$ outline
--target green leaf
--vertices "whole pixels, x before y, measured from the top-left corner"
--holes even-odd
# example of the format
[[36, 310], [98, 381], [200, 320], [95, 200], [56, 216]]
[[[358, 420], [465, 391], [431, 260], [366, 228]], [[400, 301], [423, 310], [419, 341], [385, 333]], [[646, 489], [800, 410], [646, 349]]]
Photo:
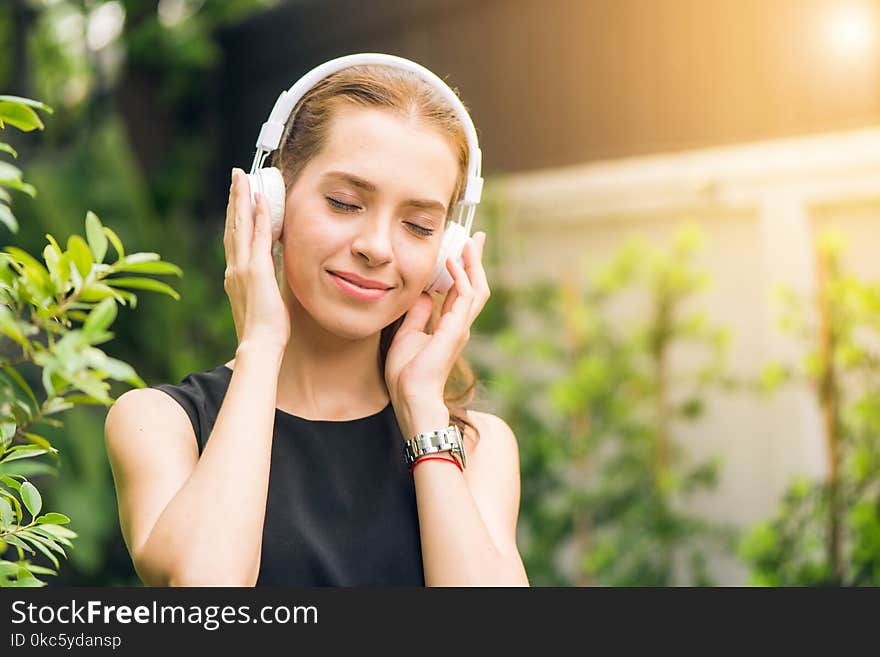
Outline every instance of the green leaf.
[[49, 415], [73, 408], [73, 404], [69, 399], [62, 397], [53, 397], [44, 401], [43, 408], [44, 422], [46, 421], [44, 416]]
[[179, 276], [183, 275], [182, 270], [174, 264], [166, 262], [141, 262], [127, 265], [116, 265], [115, 271], [134, 273], [163, 274], [173, 274]]
[[161, 258], [160, 254], [153, 252], [139, 252], [126, 256], [123, 260], [123, 264], [128, 265], [139, 264], [139, 263], [159, 261]]
[[36, 190], [33, 186], [26, 183], [22, 179], [21, 170], [5, 161], [0, 161], [0, 185], [26, 193], [33, 197], [36, 195]]
[[10, 153], [16, 159], [18, 155], [13, 147], [6, 143], [0, 142], [0, 151]]
[[0, 463], [6, 463], [15, 460], [31, 458], [47, 453], [47, 449], [26, 447], [25, 449], [22, 449], [11, 452], [6, 456], [0, 459]]
[[12, 508], [5, 498], [0, 497], [0, 520], [5, 528], [13, 524], [14, 516]]
[[88, 318], [84, 324], [82, 330], [87, 339], [104, 331], [112, 324], [115, 319], [117, 314], [116, 301], [112, 298], [106, 298], [99, 302], [89, 314]]
[[57, 575], [57, 571], [41, 566], [29, 563], [27, 567], [31, 572], [39, 574], [53, 575]]
[[43, 258], [46, 264], [51, 279], [56, 289], [62, 290], [64, 285], [63, 279], [64, 275], [59, 265], [60, 258], [58, 254], [51, 245], [46, 245], [43, 250]]
[[92, 283], [85, 287], [80, 294], [80, 299], [84, 301], [93, 302], [101, 301], [108, 298], [117, 298], [117, 292], [107, 285], [102, 283]]
[[71, 380], [71, 384], [81, 391], [103, 402], [107, 405], [111, 405], [113, 400], [107, 396], [107, 392], [109, 385], [100, 379], [95, 373], [88, 371], [81, 371]]
[[102, 226], [100, 220], [93, 212], [88, 211], [85, 224], [88, 243], [94, 257], [94, 261], [98, 263], [103, 262], [107, 250], [108, 240], [104, 232], [101, 230]]
[[127, 291], [120, 289], [116, 289], [117, 294], [123, 298], [128, 304], [132, 309], [136, 307], [137, 303], [137, 299], [136, 295], [132, 292]]
[[3, 538], [10, 544], [15, 545], [32, 554], [34, 554], [34, 550], [30, 546], [23, 542], [19, 539], [12, 535], [8, 535]]
[[61, 256], [63, 251], [54, 236], [49, 233], [46, 233], [45, 236], [47, 240], [51, 245], [58, 255]]
[[28, 106], [19, 103], [0, 100], [0, 120], [10, 124], [26, 132], [36, 129], [42, 130], [45, 126], [36, 112]]
[[50, 114], [53, 114], [53, 109], [44, 103], [33, 99], [12, 95], [0, 95], [0, 101], [16, 103], [44, 111]]
[[66, 553], [62, 547], [56, 543], [54, 539], [33, 531], [34, 528], [30, 528], [19, 533], [19, 535], [24, 534], [29, 537], [37, 537], [42, 544], [56, 552], [66, 557]]
[[24, 436], [33, 444], [45, 449], [49, 453], [54, 455], [58, 453], [58, 450], [52, 446], [50, 442], [44, 437], [31, 432], [24, 432]]
[[18, 579], [7, 583], [5, 586], [23, 588], [33, 588], [46, 586], [46, 583], [32, 576], [32, 575], [28, 573], [24, 575], [20, 575]]
[[0, 581], [2, 581], [2, 578], [17, 574], [19, 567], [16, 563], [0, 559]]
[[49, 277], [48, 272], [45, 268], [42, 263], [37, 260], [29, 253], [18, 247], [12, 246], [6, 246], [5, 251], [17, 262], [27, 270], [32, 272], [34, 276], [38, 277], [40, 283], [49, 282]]
[[20, 345], [25, 346], [30, 343], [23, 331], [23, 327], [19, 322], [7, 308], [0, 307], [0, 331]]
[[33, 410], [23, 400], [16, 398], [10, 400], [9, 410], [19, 425], [29, 424], [33, 413]]
[[70, 522], [70, 518], [63, 514], [54, 512], [50, 512], [43, 515], [36, 519], [36, 524], [66, 524]]
[[180, 296], [173, 288], [162, 282], [147, 278], [123, 277], [118, 278], [109, 278], [105, 280], [108, 285], [161, 292], [172, 297], [176, 300], [180, 300]]
[[27, 481], [25, 481], [21, 487], [20, 493], [24, 504], [33, 517], [36, 517], [42, 506], [42, 499], [38, 490], [34, 485]]
[[41, 552], [51, 561], [56, 568], [59, 568], [59, 563], [57, 558], [48, 548], [43, 541], [49, 540], [41, 536], [39, 539], [37, 534], [26, 531], [23, 531], [16, 534], [24, 540], [28, 540], [32, 546], [37, 548]]
[[27, 395], [33, 404], [35, 408], [39, 408], [40, 405], [37, 400], [31, 388], [16, 370], [10, 366], [5, 366], [3, 369], [21, 388]]
[[133, 384], [141, 384], [145, 385], [132, 367], [123, 361], [108, 357], [105, 353], [98, 349], [89, 349], [84, 352], [86, 364], [94, 370], [102, 372], [105, 375], [117, 380], [129, 381]]
[[64, 408], [70, 408], [74, 404], [104, 405], [101, 402], [97, 401], [91, 397], [83, 395], [70, 395], [63, 398], [67, 401], [72, 403]]
[[0, 481], [1, 481], [15, 490], [19, 492], [21, 484], [16, 480], [12, 477], [5, 475], [0, 475]]
[[17, 233], [19, 229], [19, 225], [9, 206], [4, 203], [0, 203], [0, 220], [12, 233]]
[[67, 245], [67, 249], [78, 271], [83, 278], [87, 277], [91, 270], [94, 262], [91, 252], [88, 245], [84, 239], [78, 235], [71, 235], [68, 240]]
[[121, 261], [125, 257], [125, 253], [123, 245], [121, 241], [116, 234], [116, 233], [106, 226], [102, 226], [101, 230], [108, 238], [114, 247], [117, 253], [117, 262]]
[[18, 500], [15, 496], [4, 489], [0, 489], [0, 495], [2, 495], [9, 499], [13, 505], [15, 512], [16, 523], [20, 524], [23, 519], [23, 514], [22, 510], [21, 505]]
[[13, 422], [0, 422], [0, 443], [7, 443], [11, 441], [15, 434], [17, 430], [17, 425]]
[[36, 531], [40, 531], [45, 532], [51, 535], [59, 541], [67, 545], [71, 543], [65, 542], [67, 539], [79, 537], [77, 533], [65, 527], [52, 524], [42, 524], [40, 525], [35, 525], [32, 529]]

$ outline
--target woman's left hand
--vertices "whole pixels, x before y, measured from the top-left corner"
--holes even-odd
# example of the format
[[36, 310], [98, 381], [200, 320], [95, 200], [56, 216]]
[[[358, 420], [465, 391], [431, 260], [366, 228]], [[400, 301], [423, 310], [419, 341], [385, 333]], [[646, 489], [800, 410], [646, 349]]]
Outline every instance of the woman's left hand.
[[414, 402], [418, 400], [443, 403], [443, 392], [451, 370], [470, 338], [470, 326], [483, 308], [490, 294], [485, 272], [481, 260], [486, 234], [478, 231], [466, 244], [462, 252], [463, 267], [452, 257], [447, 258], [446, 266], [452, 277], [453, 284], [446, 296], [437, 325], [431, 335], [423, 332], [433, 309], [432, 297], [424, 291], [407, 313], [390, 346], [386, 357], [385, 378], [392, 401]]

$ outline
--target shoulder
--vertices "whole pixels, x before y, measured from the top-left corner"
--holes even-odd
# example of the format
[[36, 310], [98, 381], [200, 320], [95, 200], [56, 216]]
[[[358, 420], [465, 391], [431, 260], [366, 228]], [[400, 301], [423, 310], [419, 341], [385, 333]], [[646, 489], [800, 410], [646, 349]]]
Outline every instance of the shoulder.
[[108, 411], [104, 425], [104, 441], [110, 463], [116, 479], [127, 482], [139, 480], [162, 478], [162, 471], [170, 472], [184, 468], [191, 469], [199, 454], [196, 437], [186, 412], [169, 396], [160, 390], [148, 387], [128, 390], [115, 401]]
[[126, 429], [141, 426], [146, 423], [165, 429], [173, 427], [178, 428], [189, 426], [188, 418], [185, 412], [176, 401], [165, 392], [157, 388], [147, 387], [130, 389], [119, 396], [109, 408], [105, 421], [105, 434], [108, 439], [113, 435], [124, 434]]

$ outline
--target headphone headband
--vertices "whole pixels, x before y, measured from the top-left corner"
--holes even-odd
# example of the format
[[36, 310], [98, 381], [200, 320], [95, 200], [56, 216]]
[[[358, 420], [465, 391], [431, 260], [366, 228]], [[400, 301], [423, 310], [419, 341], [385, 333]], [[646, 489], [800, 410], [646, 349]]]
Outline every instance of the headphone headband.
[[460, 99], [444, 81], [428, 69], [410, 60], [396, 56], [378, 53], [360, 53], [335, 58], [320, 65], [305, 74], [286, 91], [281, 92], [267, 120], [263, 124], [256, 142], [257, 151], [254, 161], [254, 170], [267, 154], [279, 148], [285, 126], [293, 110], [304, 95], [321, 80], [338, 71], [354, 66], [368, 64], [388, 65], [415, 73], [436, 88], [453, 107], [465, 130], [469, 149], [467, 181], [460, 203], [473, 208], [481, 199], [483, 180], [481, 176], [481, 154], [474, 125], [470, 116]]

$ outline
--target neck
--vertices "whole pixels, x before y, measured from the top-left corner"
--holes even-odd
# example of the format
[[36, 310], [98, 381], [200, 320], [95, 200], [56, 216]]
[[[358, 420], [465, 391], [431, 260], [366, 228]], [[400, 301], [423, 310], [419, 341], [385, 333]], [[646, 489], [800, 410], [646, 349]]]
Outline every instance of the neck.
[[318, 324], [300, 304], [285, 282], [282, 289], [291, 318], [291, 336], [282, 359], [279, 373], [276, 407], [298, 416], [311, 419], [344, 420], [364, 417], [378, 412], [386, 406], [390, 399], [384, 379], [384, 373], [379, 371], [378, 361], [380, 332], [361, 339], [347, 339], [331, 333]]

